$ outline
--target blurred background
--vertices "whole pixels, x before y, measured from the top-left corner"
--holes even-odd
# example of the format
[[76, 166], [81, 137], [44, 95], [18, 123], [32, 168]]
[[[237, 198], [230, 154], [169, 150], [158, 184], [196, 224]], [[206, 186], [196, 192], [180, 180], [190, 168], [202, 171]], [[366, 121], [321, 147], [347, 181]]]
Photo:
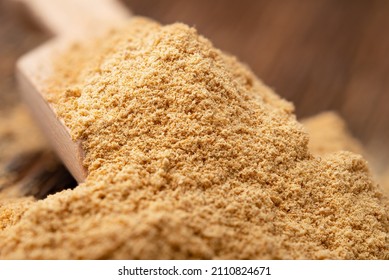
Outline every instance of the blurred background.
[[[387, 162], [389, 134], [389, 1], [367, 0], [342, 1], [338, 0], [242, 0], [236, 1], [180, 0], [122, 0], [137, 15], [147, 16], [165, 24], [179, 21], [195, 27], [213, 42], [215, 46], [236, 56], [242, 61], [248, 64], [260, 78], [280, 95], [295, 104], [298, 118], [308, 117], [326, 110], [333, 110], [339, 113], [346, 121], [353, 134], [358, 138], [378, 162]], [[5, 114], [20, 102], [14, 80], [14, 64], [19, 56], [45, 41], [48, 37], [22, 14], [15, 14], [4, 6], [0, 4], [0, 116]]]

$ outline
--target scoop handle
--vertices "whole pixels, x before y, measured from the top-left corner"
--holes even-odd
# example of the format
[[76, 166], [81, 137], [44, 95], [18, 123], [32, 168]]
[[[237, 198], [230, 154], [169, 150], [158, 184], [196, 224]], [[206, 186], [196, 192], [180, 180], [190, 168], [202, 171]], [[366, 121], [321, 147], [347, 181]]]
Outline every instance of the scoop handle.
[[14, 0], [23, 6], [30, 13], [34, 20], [50, 33], [55, 36], [62, 36], [81, 37], [91, 33], [95, 33], [102, 29], [113, 26], [130, 17], [131, 13], [122, 3], [117, 0]]

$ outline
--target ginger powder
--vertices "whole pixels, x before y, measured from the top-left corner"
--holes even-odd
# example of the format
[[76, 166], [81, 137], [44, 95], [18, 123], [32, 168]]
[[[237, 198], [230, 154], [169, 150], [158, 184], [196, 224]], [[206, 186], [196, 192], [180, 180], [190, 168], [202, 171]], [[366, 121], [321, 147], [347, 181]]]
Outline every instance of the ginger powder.
[[70, 130], [74, 140], [81, 140], [86, 154], [84, 163], [89, 173], [87, 180], [73, 190], [67, 190], [31, 204], [28, 210], [22, 208], [19, 220], [0, 230], [0, 258], [147, 259], [383, 259], [389, 256], [389, 221], [388, 202], [373, 182], [363, 157], [349, 152], [337, 152], [319, 158], [312, 155], [308, 149], [308, 137], [303, 128], [296, 120], [291, 103], [282, 99], [266, 86], [244, 65], [235, 58], [217, 49], [194, 29], [182, 24], [162, 25], [146, 19], [136, 18], [123, 27], [92, 43], [76, 45], [55, 60], [55, 73], [47, 83], [47, 97]]

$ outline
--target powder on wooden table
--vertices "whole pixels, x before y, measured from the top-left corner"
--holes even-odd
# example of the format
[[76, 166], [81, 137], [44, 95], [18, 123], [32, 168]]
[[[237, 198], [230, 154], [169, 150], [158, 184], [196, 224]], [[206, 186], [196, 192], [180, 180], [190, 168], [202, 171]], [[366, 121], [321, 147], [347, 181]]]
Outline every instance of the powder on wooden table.
[[[13, 109], [6, 113], [0, 112], [0, 169], [10, 159], [18, 153], [32, 151], [44, 147], [46, 144], [38, 129], [34, 126], [26, 109], [22, 106], [16, 106]], [[26, 141], [27, 138], [30, 141]]]
[[6, 188], [6, 187], [12, 179], [12, 174], [6, 173], [7, 165], [16, 157], [30, 153], [43, 148], [46, 144], [38, 129], [33, 125], [29, 115], [24, 107], [19, 105], [6, 112], [0, 112], [0, 215], [2, 215], [1, 207], [10, 199], [11, 201], [16, 202], [14, 198], [22, 195], [20, 193], [16, 188]]
[[[7, 164], [14, 157], [24, 153], [28, 153], [42, 148], [45, 144], [45, 142], [37, 129], [32, 123], [28, 114], [23, 106], [16, 106], [11, 110], [7, 110], [7, 112], [0, 112], [0, 231], [7, 227], [13, 225], [20, 220], [22, 213], [28, 209], [33, 203], [34, 199], [31, 197], [21, 197], [20, 190], [16, 187], [8, 187], [8, 186], [13, 178], [8, 178], [9, 176], [5, 171]], [[25, 140], [29, 138], [29, 142]]]
[[163, 26], [151, 21], [138, 18], [94, 43], [75, 46], [56, 61], [56, 73], [50, 82], [48, 98], [71, 131], [73, 138], [82, 140], [86, 155], [85, 164], [89, 171], [87, 181], [73, 190], [63, 191], [31, 205], [16, 224], [7, 227], [0, 232], [0, 258], [135, 258], [139, 259], [236, 258], [383, 259], [389, 256], [389, 219], [388, 202], [376, 187], [361, 156], [348, 152], [339, 152], [320, 158], [313, 157], [308, 150], [308, 136], [293, 114], [293, 106], [279, 97], [259, 81], [249, 69], [234, 58], [221, 52], [193, 29], [181, 24]]

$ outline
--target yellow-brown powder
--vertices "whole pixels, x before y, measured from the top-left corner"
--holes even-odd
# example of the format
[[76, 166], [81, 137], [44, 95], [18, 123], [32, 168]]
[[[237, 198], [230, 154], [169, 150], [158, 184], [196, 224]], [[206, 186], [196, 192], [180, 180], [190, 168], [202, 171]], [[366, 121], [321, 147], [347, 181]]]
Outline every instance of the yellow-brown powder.
[[382, 184], [383, 188], [387, 195], [389, 195], [389, 166], [381, 175], [379, 179], [380, 183]]
[[16, 107], [5, 113], [1, 112], [0, 115], [0, 231], [18, 222], [23, 214], [33, 203], [34, 199], [31, 197], [19, 197], [22, 196], [19, 187], [8, 187], [13, 178], [8, 178], [13, 176], [6, 172], [7, 164], [14, 158], [27, 153], [32, 152], [45, 146], [45, 142], [37, 129], [30, 120], [30, 117], [23, 106], [14, 106]]
[[366, 155], [366, 153], [362, 147], [361, 143], [351, 135], [344, 120], [339, 115], [334, 112], [324, 112], [301, 121], [308, 133], [310, 138], [308, 146], [309, 148], [314, 154], [321, 155], [338, 151], [349, 151], [360, 154]]
[[292, 105], [280, 98], [258, 80], [249, 69], [235, 59], [214, 48], [210, 42], [197, 34], [195, 30], [182, 24], [163, 26], [144, 19], [134, 19], [127, 26], [92, 44], [75, 47], [58, 60], [56, 74], [50, 82], [48, 98], [71, 131], [74, 139], [81, 139], [86, 153], [85, 163], [90, 174], [85, 183], [72, 190], [64, 191], [33, 204], [18, 223], [0, 232], [0, 258], [260, 258], [367, 259], [388, 258], [389, 219], [387, 202], [371, 179], [365, 162], [361, 156], [347, 152], [340, 152], [316, 159], [307, 149], [308, 136], [295, 118]]
[[312, 117], [301, 120], [310, 137], [308, 146], [311, 152], [316, 155], [323, 155], [339, 151], [349, 151], [363, 155], [373, 162], [373, 170], [371, 170], [385, 193], [389, 194], [389, 167], [384, 168], [380, 167], [385, 171], [379, 171], [379, 164], [375, 163], [374, 165], [375, 158], [370, 155], [364, 148], [360, 142], [354, 137], [351, 134], [347, 127], [346, 122], [337, 113], [328, 111], [330, 112], [323, 112]]
[[3, 115], [0, 113], [0, 170], [5, 163], [18, 153], [32, 151], [44, 147], [46, 144], [38, 130], [33, 124], [28, 113], [23, 106], [14, 106], [16, 107]]

